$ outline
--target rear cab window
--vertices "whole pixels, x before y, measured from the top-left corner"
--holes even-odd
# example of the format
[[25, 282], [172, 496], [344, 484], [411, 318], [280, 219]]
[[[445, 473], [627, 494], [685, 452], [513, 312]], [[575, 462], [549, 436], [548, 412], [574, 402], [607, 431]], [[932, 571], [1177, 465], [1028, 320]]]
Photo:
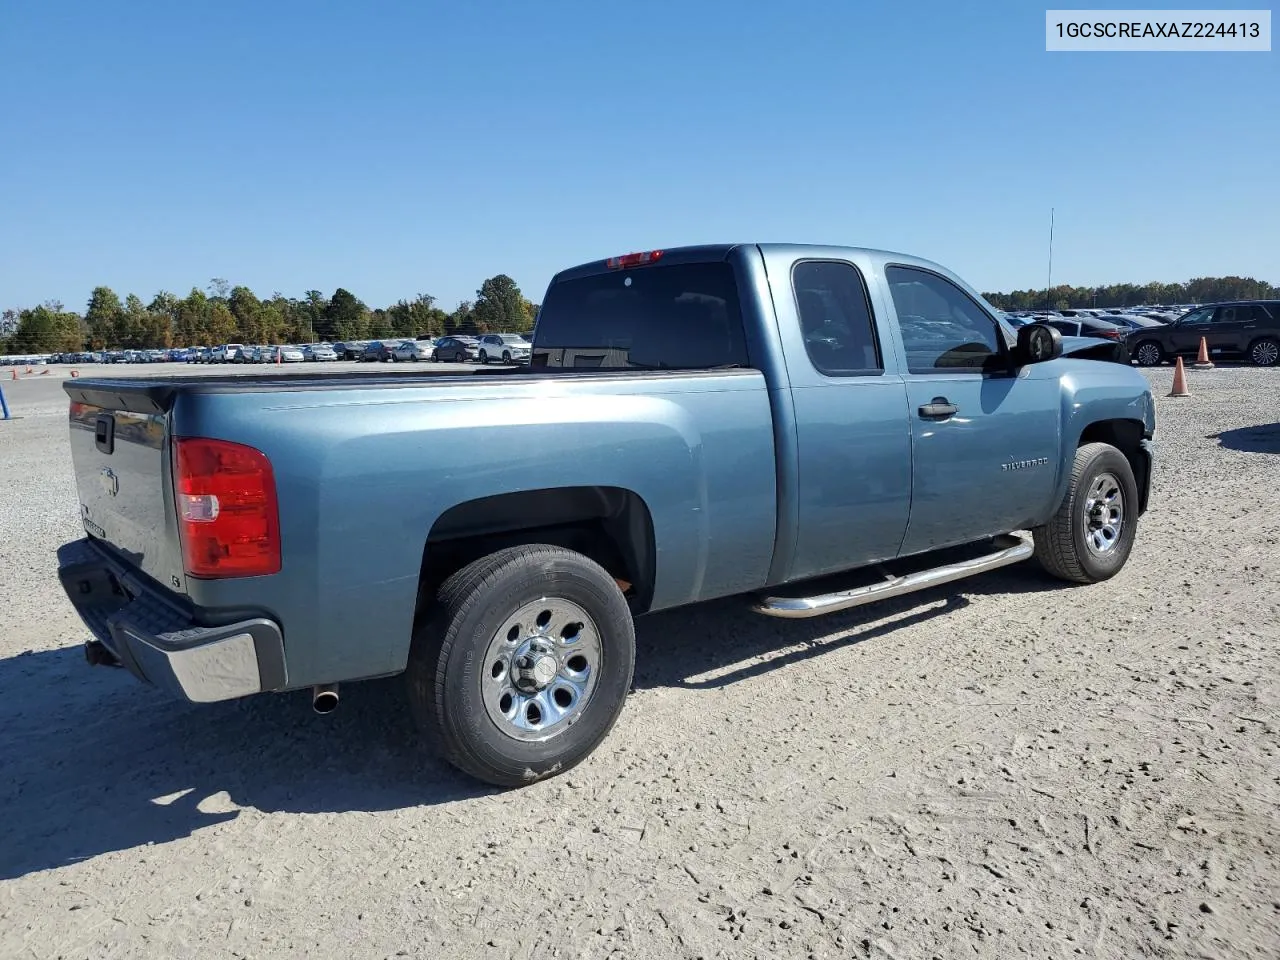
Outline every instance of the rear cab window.
[[691, 370], [750, 366], [736, 278], [732, 265], [726, 261], [657, 263], [617, 269], [555, 281], [548, 289], [539, 312], [534, 335], [532, 368]]
[[850, 376], [883, 374], [882, 353], [876, 336], [867, 290], [861, 274], [853, 264], [842, 261], [809, 260], [797, 262], [792, 268], [792, 281], [806, 353], [815, 369], [827, 376]]

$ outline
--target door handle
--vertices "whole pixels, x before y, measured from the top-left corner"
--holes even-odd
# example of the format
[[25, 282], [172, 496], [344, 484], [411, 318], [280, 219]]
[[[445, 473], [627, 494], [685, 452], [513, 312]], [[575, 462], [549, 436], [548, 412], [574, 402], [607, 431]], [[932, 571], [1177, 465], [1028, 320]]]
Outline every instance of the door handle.
[[944, 397], [935, 397], [932, 401], [919, 407], [918, 411], [921, 417], [927, 419], [944, 419], [952, 416], [958, 412], [957, 406], [951, 403]]

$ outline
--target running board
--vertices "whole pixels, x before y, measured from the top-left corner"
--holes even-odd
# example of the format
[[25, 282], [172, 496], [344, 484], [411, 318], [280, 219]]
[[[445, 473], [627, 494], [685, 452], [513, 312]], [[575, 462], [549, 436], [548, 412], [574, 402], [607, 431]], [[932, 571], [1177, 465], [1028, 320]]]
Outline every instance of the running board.
[[992, 538], [996, 551], [984, 555], [899, 576], [892, 576], [881, 582], [820, 595], [795, 597], [759, 595], [751, 605], [754, 612], [778, 618], [808, 618], [846, 610], [866, 604], [911, 593], [983, 573], [1026, 560], [1034, 554], [1034, 543], [1029, 535], [1008, 534]]

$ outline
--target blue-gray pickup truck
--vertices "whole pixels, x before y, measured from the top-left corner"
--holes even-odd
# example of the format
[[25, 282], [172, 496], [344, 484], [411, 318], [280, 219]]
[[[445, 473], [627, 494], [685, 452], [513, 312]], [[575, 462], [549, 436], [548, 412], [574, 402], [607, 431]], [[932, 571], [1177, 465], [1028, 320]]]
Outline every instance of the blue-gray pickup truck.
[[404, 673], [411, 708], [431, 744], [463, 771], [496, 785], [518, 786], [571, 768], [601, 744], [621, 711], [632, 681], [636, 615], [739, 594], [761, 615], [807, 618], [1033, 559], [1065, 582], [1092, 583], [1117, 575], [1129, 557], [1151, 487], [1155, 407], [1149, 385], [1117, 343], [1071, 339], [1040, 323], [1014, 329], [976, 292], [943, 266], [914, 257], [861, 248], [734, 243], [615, 256], [559, 272], [544, 294], [527, 366], [473, 372], [89, 378], [68, 381], [70, 437], [85, 536], [59, 549], [60, 582], [94, 637], [85, 644], [89, 662], [115, 665], [193, 702], [220, 701], [263, 692], [310, 689], [318, 712], [336, 707], [339, 683]]

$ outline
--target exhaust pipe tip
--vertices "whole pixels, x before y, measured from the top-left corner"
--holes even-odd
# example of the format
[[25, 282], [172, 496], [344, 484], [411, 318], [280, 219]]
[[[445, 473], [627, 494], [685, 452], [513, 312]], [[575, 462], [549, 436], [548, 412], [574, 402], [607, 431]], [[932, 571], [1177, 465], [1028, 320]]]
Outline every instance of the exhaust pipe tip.
[[326, 685], [318, 685], [313, 688], [313, 709], [317, 714], [324, 715], [331, 713], [337, 706], [339, 701], [338, 684], [328, 684]]

